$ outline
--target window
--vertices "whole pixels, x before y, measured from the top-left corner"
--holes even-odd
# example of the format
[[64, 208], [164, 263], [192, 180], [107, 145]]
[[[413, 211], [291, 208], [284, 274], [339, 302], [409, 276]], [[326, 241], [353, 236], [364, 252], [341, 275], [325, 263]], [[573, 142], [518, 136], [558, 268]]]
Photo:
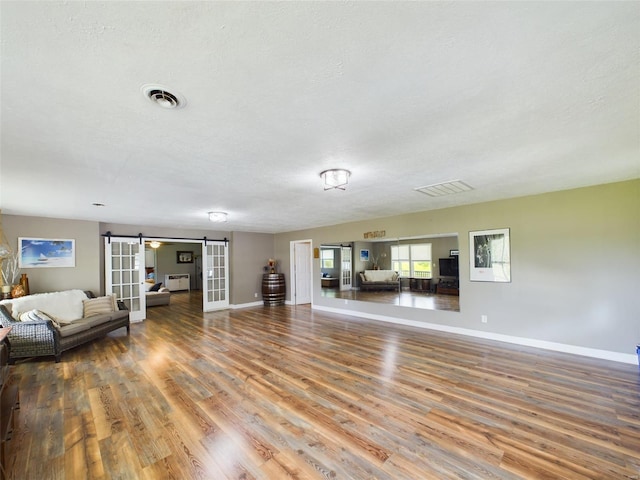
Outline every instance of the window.
[[432, 278], [431, 263], [431, 243], [423, 243], [417, 244], [397, 245], [391, 246], [392, 267], [401, 277], [424, 278]]
[[420, 244], [410, 245], [411, 275], [413, 278], [432, 278], [431, 265], [431, 243], [427, 244]]
[[392, 269], [398, 273], [402, 277], [410, 277], [410, 268], [409, 245], [392, 245], [391, 249]]
[[334, 250], [332, 249], [322, 249], [321, 252], [321, 268], [324, 269], [333, 269], [334, 267]]

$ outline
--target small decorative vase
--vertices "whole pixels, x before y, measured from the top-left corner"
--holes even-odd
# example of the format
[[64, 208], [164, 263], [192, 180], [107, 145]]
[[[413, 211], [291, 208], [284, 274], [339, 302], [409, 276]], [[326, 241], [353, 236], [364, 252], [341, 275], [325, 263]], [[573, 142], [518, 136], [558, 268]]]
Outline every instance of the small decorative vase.
[[24, 295], [28, 295], [30, 294], [29, 285], [29, 280], [27, 276], [27, 274], [23, 273], [22, 275], [21, 273], [20, 286], [21, 284], [24, 290]]
[[25, 294], [24, 288], [21, 284], [17, 284], [12, 287], [11, 292], [11, 297], [14, 298], [18, 298], [26, 295]]

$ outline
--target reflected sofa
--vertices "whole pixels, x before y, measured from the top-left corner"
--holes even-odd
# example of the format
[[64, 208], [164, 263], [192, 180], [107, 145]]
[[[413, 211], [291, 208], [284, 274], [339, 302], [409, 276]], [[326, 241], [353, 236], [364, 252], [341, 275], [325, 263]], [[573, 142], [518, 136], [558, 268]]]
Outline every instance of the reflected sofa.
[[360, 291], [387, 290], [393, 290], [400, 291], [400, 279], [396, 271], [390, 270], [366, 270], [359, 274], [360, 280]]

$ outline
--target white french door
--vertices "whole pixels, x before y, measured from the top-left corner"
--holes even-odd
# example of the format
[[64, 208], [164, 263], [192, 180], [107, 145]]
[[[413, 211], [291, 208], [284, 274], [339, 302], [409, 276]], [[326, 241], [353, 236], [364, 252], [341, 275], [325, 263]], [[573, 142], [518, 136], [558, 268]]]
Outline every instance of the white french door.
[[349, 245], [349, 247], [341, 247], [341, 259], [340, 282], [340, 290], [352, 290], [352, 249]]
[[202, 259], [203, 310], [205, 312], [229, 307], [229, 281], [228, 258], [228, 246], [227, 242], [221, 241], [212, 241], [208, 240], [202, 244]]
[[107, 294], [116, 294], [117, 298], [125, 303], [130, 312], [130, 321], [142, 321], [146, 316], [146, 300], [143, 287], [145, 267], [145, 253], [144, 243], [137, 239], [118, 237], [105, 237], [105, 289]]

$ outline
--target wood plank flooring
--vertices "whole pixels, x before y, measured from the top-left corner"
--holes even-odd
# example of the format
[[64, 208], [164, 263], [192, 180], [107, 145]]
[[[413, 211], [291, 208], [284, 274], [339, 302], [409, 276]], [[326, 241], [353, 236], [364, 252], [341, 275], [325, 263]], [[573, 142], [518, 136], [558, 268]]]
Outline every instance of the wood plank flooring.
[[405, 289], [401, 292], [385, 290], [386, 291], [371, 291], [349, 290], [341, 291], [336, 288], [323, 288], [321, 291], [321, 296], [329, 298], [335, 298], [387, 304], [416, 308], [435, 310], [460, 311], [459, 302], [459, 296], [410, 291]]
[[132, 325], [130, 337], [122, 329], [98, 341], [64, 353], [59, 365], [50, 360], [19, 361], [12, 371], [20, 387], [21, 405], [8, 451], [9, 479], [82, 479], [470, 479], [640, 479], [640, 378], [638, 367], [313, 311], [307, 307], [261, 307], [202, 314], [197, 293], [173, 294], [171, 306], [149, 308], [147, 321]]

